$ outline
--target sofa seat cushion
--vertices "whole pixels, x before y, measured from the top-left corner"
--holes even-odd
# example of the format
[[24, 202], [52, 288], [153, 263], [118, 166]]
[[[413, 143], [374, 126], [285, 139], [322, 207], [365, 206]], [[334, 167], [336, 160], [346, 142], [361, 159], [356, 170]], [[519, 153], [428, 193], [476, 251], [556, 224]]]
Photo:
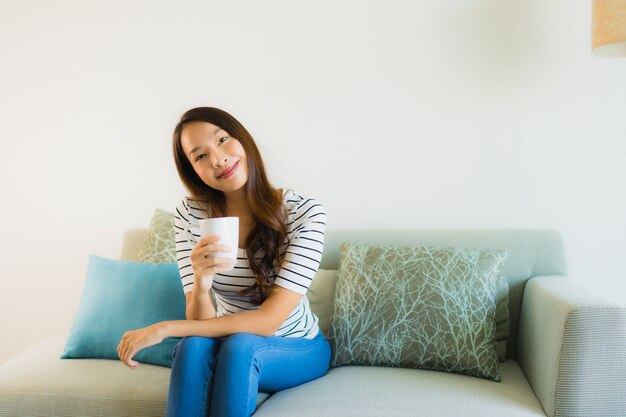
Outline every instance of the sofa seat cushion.
[[542, 408], [516, 361], [508, 360], [501, 363], [502, 379], [499, 383], [470, 376], [437, 371], [402, 368], [362, 366], [344, 366], [333, 368], [323, 377], [293, 388], [275, 393], [256, 410], [254, 417], [318, 417], [322, 416], [361, 417], [407, 416], [466, 417], [518, 417], [545, 416]]
[[[0, 416], [121, 416], [161, 416], [165, 414], [171, 368], [141, 363], [136, 369], [127, 368], [120, 360], [96, 359], [59, 359], [68, 335], [64, 334], [49, 339], [13, 358], [0, 367]], [[270, 395], [261, 392], [257, 398], [257, 406]]]

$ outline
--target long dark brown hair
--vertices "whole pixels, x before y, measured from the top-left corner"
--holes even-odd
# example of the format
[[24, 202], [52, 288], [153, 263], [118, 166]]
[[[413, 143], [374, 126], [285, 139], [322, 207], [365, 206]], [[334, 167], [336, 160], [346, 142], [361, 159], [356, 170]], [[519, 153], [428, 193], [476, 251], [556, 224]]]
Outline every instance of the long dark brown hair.
[[191, 194], [188, 200], [196, 202], [211, 217], [216, 213], [226, 213], [226, 205], [224, 193], [209, 186], [198, 176], [184, 152], [181, 143], [181, 133], [187, 123], [198, 121], [208, 122], [223, 129], [240, 142], [247, 156], [248, 180], [245, 186], [248, 204], [253, 214], [254, 226], [245, 240], [245, 250], [251, 268], [255, 276], [255, 284], [238, 292], [239, 295], [253, 294], [255, 304], [261, 304], [268, 296], [270, 284], [269, 279], [275, 277], [274, 260], [279, 266], [285, 257], [282, 248], [287, 233], [286, 226], [288, 214], [279, 190], [273, 187], [268, 180], [260, 153], [251, 135], [239, 121], [223, 110], [213, 107], [199, 107], [185, 111], [173, 132], [173, 154], [179, 177]]

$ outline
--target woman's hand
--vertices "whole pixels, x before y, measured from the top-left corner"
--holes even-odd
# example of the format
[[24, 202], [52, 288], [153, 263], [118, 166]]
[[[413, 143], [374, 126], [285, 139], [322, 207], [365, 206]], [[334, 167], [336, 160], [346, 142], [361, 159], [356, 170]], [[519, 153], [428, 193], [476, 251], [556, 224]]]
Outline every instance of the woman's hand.
[[162, 322], [147, 327], [125, 332], [117, 348], [118, 356], [124, 364], [133, 369], [140, 363], [131, 359], [131, 358], [144, 348], [160, 343], [164, 339]]
[[222, 258], [213, 256], [215, 252], [227, 252], [232, 249], [227, 246], [215, 243], [221, 238], [217, 235], [203, 236], [197, 243], [195, 247], [190, 254], [190, 258], [195, 281], [195, 288], [201, 291], [209, 291], [212, 286], [214, 275], [217, 273], [224, 272], [232, 270], [237, 261], [229, 258]]

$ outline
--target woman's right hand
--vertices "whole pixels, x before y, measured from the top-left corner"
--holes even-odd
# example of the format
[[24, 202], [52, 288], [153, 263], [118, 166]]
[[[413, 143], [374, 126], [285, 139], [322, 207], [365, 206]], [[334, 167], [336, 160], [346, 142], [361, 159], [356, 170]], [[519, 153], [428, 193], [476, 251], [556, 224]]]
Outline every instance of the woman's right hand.
[[192, 251], [190, 257], [195, 282], [194, 284], [195, 288], [201, 291], [209, 291], [212, 286], [214, 275], [217, 273], [224, 272], [232, 270], [237, 260], [213, 256], [215, 252], [226, 252], [232, 250], [227, 246], [216, 243], [220, 238], [217, 234], [201, 237]]

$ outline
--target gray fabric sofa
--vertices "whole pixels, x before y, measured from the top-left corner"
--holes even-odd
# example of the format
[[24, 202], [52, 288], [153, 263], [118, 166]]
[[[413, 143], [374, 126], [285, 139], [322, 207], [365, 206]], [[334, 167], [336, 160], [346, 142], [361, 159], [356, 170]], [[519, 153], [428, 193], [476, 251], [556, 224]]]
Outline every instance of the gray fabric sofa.
[[[626, 416], [626, 307], [609, 303], [575, 286], [567, 279], [562, 239], [558, 232], [547, 230], [328, 230], [321, 269], [332, 270], [338, 268], [339, 245], [343, 242], [365, 242], [399, 245], [425, 245], [505, 249], [509, 254], [502, 271], [509, 284], [510, 333], [507, 346], [507, 360], [501, 363], [502, 379], [500, 383], [463, 375], [425, 370], [362, 366], [343, 366], [331, 369], [323, 378], [271, 395], [259, 393], [255, 417], [382, 416], [481, 416], [590, 416]], [[22, 353], [0, 367], [0, 416], [164, 416], [170, 368], [143, 364], [131, 371], [119, 361], [95, 359], [59, 359], [68, 334], [61, 334]], [[322, 322], [327, 322], [332, 309], [332, 289], [312, 286], [307, 296], [315, 299], [310, 304]], [[121, 259], [134, 261], [148, 229], [131, 229], [125, 235]]]

